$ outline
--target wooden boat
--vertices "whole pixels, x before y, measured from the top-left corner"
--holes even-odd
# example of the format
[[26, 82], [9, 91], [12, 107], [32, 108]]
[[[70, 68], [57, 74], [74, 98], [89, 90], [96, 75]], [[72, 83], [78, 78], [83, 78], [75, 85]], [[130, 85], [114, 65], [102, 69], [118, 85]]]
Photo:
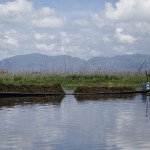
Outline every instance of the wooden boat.
[[115, 92], [107, 92], [91, 93], [64, 93], [66, 94], [59, 93], [61, 94], [57, 93], [59, 94], [44, 93], [23, 93], [7, 92], [0, 92], [0, 97], [37, 97], [50, 96], [69, 95], [99, 95], [104, 94], [102, 95], [107, 94], [130, 94], [134, 93], [132, 94], [139, 93], [146, 93], [150, 92], [150, 89], [146, 90], [141, 90], [131, 91]]
[[129, 91], [115, 92], [106, 92], [92, 93], [74, 93], [70, 94], [72, 93], [69, 94], [69, 93], [66, 95], [94, 95], [107, 94], [131, 94], [142, 93], [146, 93], [150, 92], [150, 89], [146, 90], [141, 90]]
[[[51, 86], [37, 86], [39, 89], [42, 88], [41, 92], [35, 93], [35, 91], [33, 92], [32, 93], [29, 89], [28, 91], [30, 92], [24, 92], [20, 91], [16, 92], [0, 92], [0, 97], [34, 97], [51, 96], [56, 96], [61, 95], [59, 96], [70, 95], [96, 95], [109, 94], [113, 95], [114, 94], [125, 94], [146, 93], [150, 92], [150, 84], [149, 82], [147, 83], [143, 83], [142, 85], [142, 89], [140, 90], [136, 90], [135, 88], [131, 87], [85, 87], [83, 86], [77, 87], [74, 93], [65, 93], [63, 89], [61, 88], [60, 84], [56, 84]], [[51, 89], [49, 91], [43, 90], [48, 87]], [[16, 88], [16, 86], [19, 90], [20, 86], [17, 86], [13, 85], [13, 88]], [[4, 87], [7, 87], [8, 85], [3, 84]], [[23, 86], [26, 87], [27, 89], [31, 86]], [[57, 89], [58, 91], [54, 90]], [[10, 88], [10, 85], [9, 86]], [[42, 92], [43, 91], [45, 92]]]
[[138, 90], [134, 87], [125, 86], [123, 87], [106, 87], [92, 86], [94, 87], [88, 86], [80, 86], [76, 88], [74, 92], [74, 95], [91, 95], [106, 94], [125, 94], [140, 93], [145, 93], [150, 92], [150, 88], [143, 88]]

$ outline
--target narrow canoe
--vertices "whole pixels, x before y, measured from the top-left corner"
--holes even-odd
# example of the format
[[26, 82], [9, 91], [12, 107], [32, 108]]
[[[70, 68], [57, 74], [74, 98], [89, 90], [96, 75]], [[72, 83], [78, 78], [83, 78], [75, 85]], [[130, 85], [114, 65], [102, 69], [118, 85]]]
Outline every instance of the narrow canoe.
[[61, 95], [59, 96], [64, 95], [92, 95], [107, 94], [130, 94], [134, 93], [132, 94], [137, 93], [146, 93], [150, 92], [150, 89], [146, 90], [141, 90], [131, 91], [115, 92], [108, 92], [92, 93], [67, 93], [63, 94], [59, 93], [61, 94], [57, 93], [59, 94], [44, 93], [23, 93], [7, 92], [0, 92], [0, 97], [35, 97], [50, 96], [56, 96]]
[[134, 93], [132, 94], [139, 93], [146, 93], [150, 92], [150, 89], [146, 90], [142, 90], [130, 91], [125, 91], [119, 92], [121, 91], [117, 92], [107, 92], [93, 93], [71, 93], [73, 94], [69, 93], [71, 94], [68, 93], [67, 95], [92, 95], [105, 94], [130, 94]]

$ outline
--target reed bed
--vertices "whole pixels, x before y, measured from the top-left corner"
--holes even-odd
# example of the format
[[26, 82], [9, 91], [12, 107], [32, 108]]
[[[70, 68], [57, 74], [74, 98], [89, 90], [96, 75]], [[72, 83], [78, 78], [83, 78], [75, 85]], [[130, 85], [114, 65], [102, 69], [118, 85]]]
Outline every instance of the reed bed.
[[39, 73], [28, 73], [14, 74], [0, 75], [0, 83], [10, 84], [21, 85], [50, 85], [54, 84], [59, 83], [65, 88], [75, 88], [78, 86], [106, 86], [111, 87], [115, 86], [115, 87], [119, 86], [119, 87], [123, 86], [127, 86], [140, 87], [142, 82], [147, 82], [147, 80], [145, 76], [145, 74], [138, 74], [127, 72], [123, 74], [121, 73], [103, 73], [79, 74], [76, 73], [72, 74], [59, 74]]

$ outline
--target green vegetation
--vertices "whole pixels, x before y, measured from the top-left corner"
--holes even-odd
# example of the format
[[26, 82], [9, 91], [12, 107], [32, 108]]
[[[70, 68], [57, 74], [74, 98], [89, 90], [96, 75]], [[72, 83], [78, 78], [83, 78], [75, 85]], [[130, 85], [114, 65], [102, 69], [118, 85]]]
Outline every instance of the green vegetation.
[[115, 86], [120, 86], [118, 87], [127, 86], [140, 87], [142, 82], [146, 82], [146, 79], [144, 75], [140, 75], [136, 76], [137, 75], [131, 75], [105, 74], [90, 74], [92, 75], [85, 74], [81, 74], [63, 75], [50, 74], [46, 75], [38, 75], [34, 76], [31, 74], [27, 75], [10, 75], [0, 76], [0, 82], [3, 83], [9, 84], [24, 85], [38, 85], [36, 84], [45, 85], [50, 85], [54, 84], [59, 83], [65, 88], [75, 88], [78, 86], [110, 86], [108, 87]]

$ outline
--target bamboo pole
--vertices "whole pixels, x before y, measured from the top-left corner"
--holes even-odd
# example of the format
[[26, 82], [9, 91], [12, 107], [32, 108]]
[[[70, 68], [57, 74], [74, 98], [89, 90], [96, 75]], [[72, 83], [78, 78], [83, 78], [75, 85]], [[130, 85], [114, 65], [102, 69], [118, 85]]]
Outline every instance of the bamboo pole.
[[145, 69], [146, 77], [146, 81], [149, 82], [148, 75], [147, 71]]

